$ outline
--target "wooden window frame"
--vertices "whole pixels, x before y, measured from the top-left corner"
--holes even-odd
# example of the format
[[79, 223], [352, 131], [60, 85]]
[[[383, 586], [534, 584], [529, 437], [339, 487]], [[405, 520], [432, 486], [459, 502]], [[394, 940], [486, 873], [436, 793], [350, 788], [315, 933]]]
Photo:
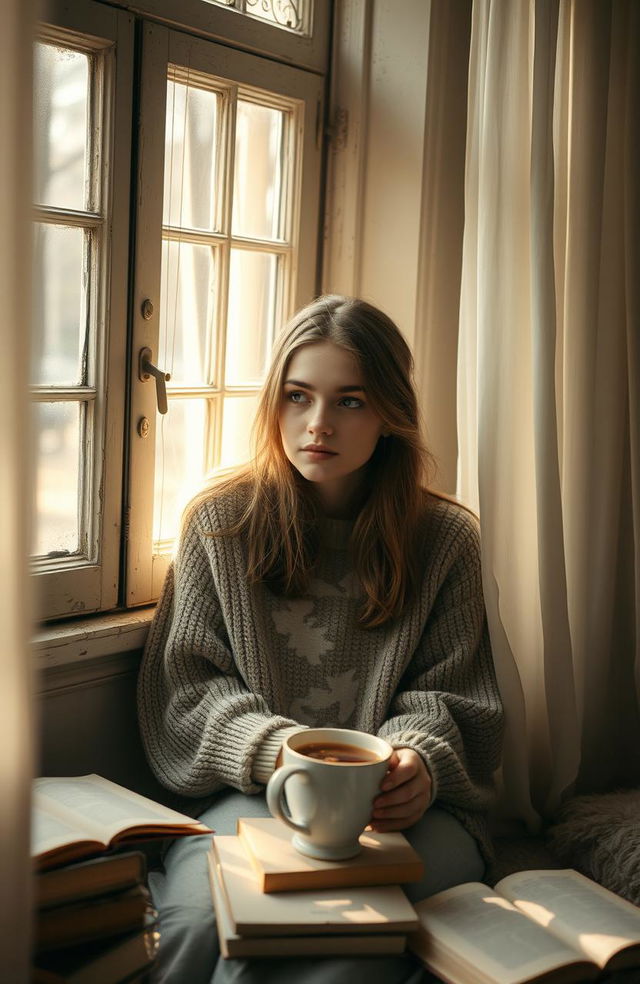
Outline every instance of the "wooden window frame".
[[[287, 315], [317, 294], [317, 257], [319, 244], [320, 182], [324, 81], [312, 73], [147, 22], [143, 26], [139, 132], [143, 153], [139, 154], [134, 284], [133, 288], [130, 410], [128, 439], [130, 447], [128, 480], [125, 605], [130, 607], [152, 603], [158, 596], [171, 557], [153, 554], [153, 493], [157, 415], [156, 391], [152, 381], [140, 382], [137, 371], [138, 354], [145, 346], [158, 355], [161, 257], [162, 234], [165, 103], [166, 83], [169, 66], [188, 67], [191, 71], [217, 78], [241, 90], [243, 86], [272, 92], [300, 103], [298, 122], [304, 163], [299, 175], [298, 207], [292, 221], [290, 294], [283, 306], [283, 315]], [[154, 309], [150, 317], [144, 318], [144, 303], [150, 300]]]
[[95, 367], [93, 405], [94, 424], [91, 455], [85, 471], [90, 489], [81, 507], [86, 513], [92, 542], [87, 545], [87, 559], [34, 563], [38, 617], [45, 619], [112, 609], [117, 605], [119, 576], [125, 386], [109, 385], [126, 375], [126, 345], [130, 177], [134, 28], [132, 16], [122, 11], [108, 8], [93, 0], [56, 0], [48, 5], [46, 21], [38, 25], [34, 39], [72, 44], [80, 50], [103, 52], [104, 86], [102, 97], [102, 130], [100, 137], [103, 170], [101, 210], [101, 256], [94, 272], [98, 277], [97, 293]]
[[114, 3], [133, 12], [175, 28], [183, 28], [195, 34], [251, 52], [265, 55], [322, 74], [326, 73], [333, 0], [314, 0], [311, 19], [311, 31], [309, 36], [303, 36], [241, 13], [235, 10], [196, 0], [99, 0], [103, 2]]

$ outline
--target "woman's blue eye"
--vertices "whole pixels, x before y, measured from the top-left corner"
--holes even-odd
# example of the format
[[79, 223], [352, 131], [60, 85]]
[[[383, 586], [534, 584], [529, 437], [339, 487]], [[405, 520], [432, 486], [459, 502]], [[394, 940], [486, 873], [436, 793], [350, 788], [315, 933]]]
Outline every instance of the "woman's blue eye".
[[362, 401], [355, 397], [346, 396], [341, 401], [341, 405], [342, 405], [349, 409], [354, 409], [362, 407], [363, 405]]
[[300, 403], [305, 402], [306, 398], [305, 394], [299, 391], [292, 391], [287, 394], [287, 398], [294, 403]]

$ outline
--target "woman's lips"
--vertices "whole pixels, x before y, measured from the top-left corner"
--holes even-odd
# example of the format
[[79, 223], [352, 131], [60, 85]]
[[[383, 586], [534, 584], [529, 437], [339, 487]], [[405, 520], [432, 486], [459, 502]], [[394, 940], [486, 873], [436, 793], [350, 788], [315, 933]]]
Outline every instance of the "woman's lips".
[[302, 448], [302, 452], [308, 456], [312, 460], [318, 461], [327, 459], [336, 455], [338, 453], [328, 449], [308, 447], [309, 448]]

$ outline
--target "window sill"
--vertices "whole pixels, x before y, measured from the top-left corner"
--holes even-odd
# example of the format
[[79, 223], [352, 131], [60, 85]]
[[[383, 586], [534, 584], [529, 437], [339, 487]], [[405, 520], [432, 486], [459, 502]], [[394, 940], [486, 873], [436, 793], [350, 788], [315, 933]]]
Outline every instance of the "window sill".
[[153, 606], [144, 609], [100, 615], [72, 622], [59, 623], [43, 627], [35, 634], [32, 645], [39, 682], [38, 689], [42, 692], [73, 684], [83, 683], [131, 670], [133, 656], [143, 648], [154, 610]]

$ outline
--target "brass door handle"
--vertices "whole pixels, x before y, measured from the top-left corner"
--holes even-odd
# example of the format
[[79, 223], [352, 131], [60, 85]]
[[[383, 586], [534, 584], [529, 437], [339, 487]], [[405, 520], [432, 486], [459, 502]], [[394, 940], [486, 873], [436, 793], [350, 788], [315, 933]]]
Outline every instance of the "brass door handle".
[[152, 375], [155, 379], [158, 411], [162, 414], [166, 414], [168, 410], [167, 396], [166, 391], [166, 381], [170, 381], [171, 375], [158, 368], [152, 361], [152, 352], [149, 347], [145, 347], [140, 350], [139, 357], [139, 379], [146, 382]]

